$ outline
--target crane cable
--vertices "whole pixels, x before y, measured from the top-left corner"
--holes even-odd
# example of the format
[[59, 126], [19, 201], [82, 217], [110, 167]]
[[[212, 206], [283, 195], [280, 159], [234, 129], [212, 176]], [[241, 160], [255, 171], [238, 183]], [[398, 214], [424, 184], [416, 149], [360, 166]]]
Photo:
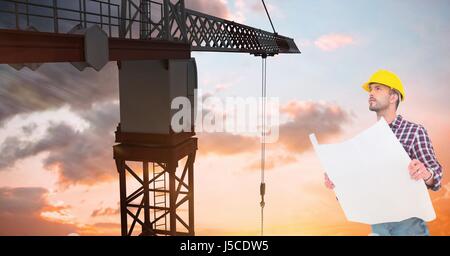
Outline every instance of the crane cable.
[[276, 35], [277, 33], [274, 26], [268, 10], [266, 5], [264, 1], [265, 0], [262, 0], [262, 5], [263, 3], [264, 8], [269, 20], [273, 30]]
[[[261, 121], [261, 177], [260, 190], [261, 200], [260, 204], [261, 210], [261, 236], [265, 235], [264, 234], [264, 212], [265, 202], [264, 198], [266, 189], [265, 178], [264, 176], [265, 172], [265, 156], [266, 150], [265, 146], [266, 142], [266, 110], [267, 100], [266, 102], [267, 96], [267, 54], [262, 54], [262, 95], [261, 106], [262, 110]], [[264, 0], [261, 0], [273, 30], [275, 34], [277, 34], [268, 10]]]
[[261, 236], [265, 235], [264, 234], [264, 211], [265, 203], [264, 199], [265, 193], [265, 179], [264, 175], [265, 169], [265, 146], [266, 140], [265, 142], [266, 134], [266, 107], [267, 101], [266, 103], [267, 90], [266, 92], [267, 86], [266, 76], [267, 72], [267, 56], [263, 55], [262, 58], [262, 92], [261, 107], [262, 111], [261, 116], [261, 177], [260, 190], [261, 200], [260, 204], [261, 210]]

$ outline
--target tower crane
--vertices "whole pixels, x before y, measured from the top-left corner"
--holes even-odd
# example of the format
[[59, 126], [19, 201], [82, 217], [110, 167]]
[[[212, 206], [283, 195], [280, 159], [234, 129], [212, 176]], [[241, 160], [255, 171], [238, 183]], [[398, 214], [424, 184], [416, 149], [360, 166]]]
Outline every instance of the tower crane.
[[[293, 39], [278, 34], [262, 30], [186, 8], [184, 0], [76, 0], [72, 1], [56, 0], [41, 1], [25, 0], [0, 0], [0, 64], [8, 64], [19, 70], [26, 67], [35, 70], [44, 63], [68, 62], [78, 69], [92, 68], [99, 71], [111, 60], [118, 63], [120, 110], [120, 122], [115, 133], [115, 140], [117, 144], [113, 146], [113, 155], [119, 175], [121, 230], [121, 235], [195, 235], [194, 226], [194, 164], [197, 146], [194, 129], [190, 132], [174, 132], [170, 125], [170, 119], [173, 114], [170, 103], [176, 97], [183, 96], [194, 102], [194, 91], [197, 87], [197, 65], [190, 53], [197, 51], [214, 52], [245, 53], [263, 57], [289, 53], [300, 53]], [[261, 182], [262, 208], [264, 203], [263, 194], [265, 187]], [[131, 181], [138, 185], [129, 187]], [[183, 207], [187, 207], [187, 211], [179, 211]]]

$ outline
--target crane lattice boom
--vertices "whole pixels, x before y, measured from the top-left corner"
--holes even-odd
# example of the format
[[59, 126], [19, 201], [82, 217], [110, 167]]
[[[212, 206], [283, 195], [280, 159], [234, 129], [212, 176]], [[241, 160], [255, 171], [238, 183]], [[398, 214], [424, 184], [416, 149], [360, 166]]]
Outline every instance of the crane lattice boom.
[[[272, 55], [282, 53], [300, 53], [293, 39], [213, 16], [185, 8], [184, 0], [171, 1], [167, 0], [158, 1], [144, 0], [76, 0], [72, 1], [56, 0], [50, 0], [45, 2], [26, 0], [0, 0], [0, 33], [7, 36], [0, 40], [0, 45], [7, 46], [7, 39], [11, 32], [6, 30], [26, 31], [33, 30], [43, 32], [67, 35], [75, 26], [86, 28], [97, 24], [117, 46], [119, 39], [126, 40], [132, 45], [127, 48], [137, 48], [145, 46], [130, 40], [146, 40], [152, 43], [161, 42], [167, 42], [186, 45], [187, 49], [191, 51], [238, 52], [260, 55]], [[17, 34], [14, 34], [13, 38], [17, 39]]]

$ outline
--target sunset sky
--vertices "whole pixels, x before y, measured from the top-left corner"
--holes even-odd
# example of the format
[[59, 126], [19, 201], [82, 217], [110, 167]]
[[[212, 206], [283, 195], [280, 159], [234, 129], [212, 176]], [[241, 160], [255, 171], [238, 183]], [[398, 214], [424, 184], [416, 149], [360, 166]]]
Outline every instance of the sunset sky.
[[[450, 0], [423, 1], [419, 0], [319, 0], [313, 1], [267, 0], [275, 27], [280, 34], [294, 38], [301, 51], [302, 55], [283, 55], [268, 59], [268, 96], [280, 98], [282, 121], [279, 142], [267, 146], [268, 169], [266, 177], [265, 235], [369, 235], [369, 226], [347, 221], [332, 191], [323, 186], [323, 171], [309, 143], [308, 134], [315, 132], [320, 142], [338, 142], [352, 137], [375, 123], [376, 115], [368, 110], [367, 94], [360, 86], [378, 69], [388, 69], [398, 74], [405, 86], [406, 100], [400, 104], [399, 113], [406, 119], [421, 124], [427, 129], [444, 172], [443, 186], [439, 192], [430, 192], [438, 218], [429, 224], [431, 235], [450, 235], [450, 184], [447, 174], [450, 163], [450, 156], [445, 149], [450, 143], [450, 115], [448, 98], [450, 93]], [[0, 65], [0, 235], [67, 235], [74, 232], [83, 235], [120, 235], [118, 175], [112, 157], [115, 129], [119, 121], [117, 63], [110, 62], [100, 73], [89, 69], [81, 73], [69, 64], [45, 64], [34, 72], [27, 69], [17, 71], [7, 65]], [[259, 235], [259, 138], [229, 133], [198, 133], [199, 145], [195, 165], [195, 222], [197, 235]], [[231, 96], [259, 97], [261, 82], [261, 60], [246, 54], [192, 53], [197, 62], [200, 89], [206, 94], [223, 98]], [[187, 7], [270, 31], [270, 25], [259, 0], [186, 0]]]

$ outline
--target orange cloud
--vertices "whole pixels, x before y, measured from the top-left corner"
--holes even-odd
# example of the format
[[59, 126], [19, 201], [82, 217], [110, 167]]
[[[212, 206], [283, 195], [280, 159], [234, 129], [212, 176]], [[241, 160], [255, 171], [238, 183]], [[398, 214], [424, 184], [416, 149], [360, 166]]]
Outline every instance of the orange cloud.
[[95, 223], [91, 225], [80, 225], [78, 231], [77, 229], [77, 233], [83, 236], [116, 236], [120, 235], [120, 223], [104, 222], [98, 222], [100, 223]]
[[120, 212], [119, 208], [114, 208], [108, 207], [106, 208], [102, 208], [96, 209], [92, 212], [91, 216], [93, 217], [104, 216], [111, 216], [118, 215]]
[[[2, 187], [0, 190], [0, 235], [57, 235], [64, 236], [77, 231], [77, 227], [75, 225], [57, 221], [50, 218], [45, 218], [40, 215], [45, 209], [49, 214], [51, 209], [55, 208], [48, 202], [46, 198], [48, 191], [43, 188], [25, 187], [27, 188], [14, 188]], [[60, 208], [57, 212], [61, 210]]]
[[355, 44], [355, 39], [352, 37], [347, 35], [339, 34], [327, 34], [329, 35], [324, 35], [320, 37], [314, 42], [315, 46], [324, 51], [333, 51], [340, 48], [350, 45]]
[[[70, 234], [91, 235], [120, 235], [120, 223], [101, 222], [90, 224], [82, 224], [76, 221], [74, 216], [69, 212], [70, 206], [60, 203], [53, 204], [48, 201], [48, 189], [37, 187], [26, 187], [18, 188], [0, 187], [0, 236], [25, 236], [29, 235], [52, 236], [66, 236]], [[109, 215], [119, 211], [109, 208], [105, 208], [98, 211], [96, 215]]]

